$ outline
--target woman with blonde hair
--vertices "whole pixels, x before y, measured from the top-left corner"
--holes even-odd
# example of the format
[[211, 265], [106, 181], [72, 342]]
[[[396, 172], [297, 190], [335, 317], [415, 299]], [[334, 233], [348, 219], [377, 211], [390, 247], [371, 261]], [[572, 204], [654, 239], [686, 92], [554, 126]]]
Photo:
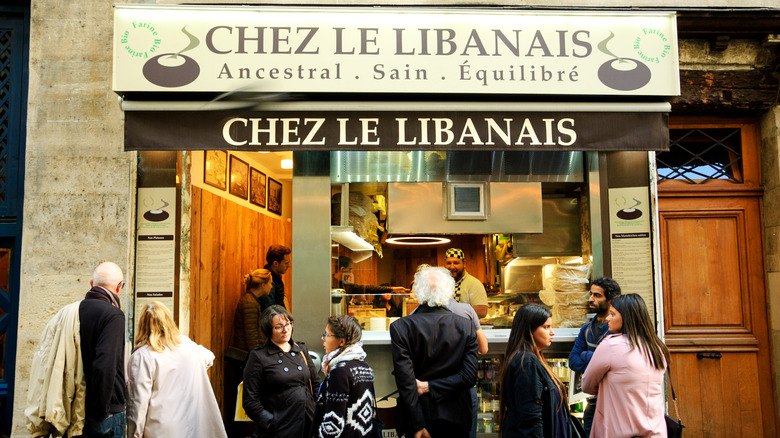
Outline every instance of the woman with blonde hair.
[[266, 338], [260, 329], [260, 321], [263, 310], [273, 304], [273, 300], [267, 301], [273, 286], [271, 270], [263, 269], [256, 269], [251, 273], [244, 276], [245, 291], [237, 306], [234, 318], [234, 337], [233, 346], [237, 348], [248, 352], [265, 344]]
[[207, 375], [207, 368], [213, 364], [215, 354], [180, 334], [169, 309], [162, 303], [155, 301], [145, 305], [140, 315], [134, 350], [128, 365], [127, 433], [129, 437], [143, 437], [147, 438], [180, 436], [227, 437], [219, 408]]

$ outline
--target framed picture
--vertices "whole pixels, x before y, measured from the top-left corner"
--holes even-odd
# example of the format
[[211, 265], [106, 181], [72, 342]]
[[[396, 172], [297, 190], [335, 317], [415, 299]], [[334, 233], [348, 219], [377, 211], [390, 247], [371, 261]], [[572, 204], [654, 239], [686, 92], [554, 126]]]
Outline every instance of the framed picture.
[[262, 172], [254, 168], [250, 168], [250, 188], [249, 201], [254, 204], [262, 207], [266, 207], [266, 175]]
[[229, 193], [247, 200], [249, 184], [249, 165], [244, 161], [232, 155], [230, 157], [230, 178]]
[[223, 190], [227, 189], [226, 181], [227, 167], [227, 151], [210, 150], [205, 151], [204, 160], [204, 183]]
[[282, 215], [282, 191], [283, 187], [281, 183], [277, 181], [272, 178], [268, 178], [268, 210], [277, 214]]

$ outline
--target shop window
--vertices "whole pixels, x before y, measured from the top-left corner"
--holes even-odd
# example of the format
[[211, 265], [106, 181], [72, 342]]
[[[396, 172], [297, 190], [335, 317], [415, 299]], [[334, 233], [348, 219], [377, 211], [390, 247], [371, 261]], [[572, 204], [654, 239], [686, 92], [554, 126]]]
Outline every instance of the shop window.
[[670, 129], [670, 148], [668, 152], [660, 152], [656, 156], [659, 183], [666, 180], [679, 180], [694, 184], [701, 184], [710, 180], [725, 180], [737, 183], [743, 183], [741, 128], [712, 128], [710, 129]]

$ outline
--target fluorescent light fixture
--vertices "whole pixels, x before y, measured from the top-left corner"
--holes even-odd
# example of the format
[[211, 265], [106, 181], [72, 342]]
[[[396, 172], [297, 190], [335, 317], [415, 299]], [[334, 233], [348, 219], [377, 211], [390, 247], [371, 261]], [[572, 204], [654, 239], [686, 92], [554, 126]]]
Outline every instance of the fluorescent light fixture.
[[331, 239], [336, 242], [345, 246], [353, 251], [370, 251], [374, 249], [372, 245], [360, 237], [353, 231], [353, 227], [349, 226], [331, 226]]
[[293, 167], [293, 160], [291, 159], [282, 159], [281, 162], [281, 168], [284, 169], [292, 169]]
[[403, 237], [394, 237], [386, 239], [385, 242], [392, 244], [401, 245], [434, 245], [448, 243], [452, 240], [442, 237], [418, 236], [405, 236]]

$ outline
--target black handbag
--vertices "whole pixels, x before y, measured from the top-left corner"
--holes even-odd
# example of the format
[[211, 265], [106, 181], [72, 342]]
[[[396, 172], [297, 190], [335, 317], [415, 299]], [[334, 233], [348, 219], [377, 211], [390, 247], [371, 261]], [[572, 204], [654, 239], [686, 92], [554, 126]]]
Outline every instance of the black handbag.
[[668, 438], [681, 438], [684, 426], [679, 415], [679, 411], [677, 403], [677, 400], [670, 374], [668, 364], [667, 367], [667, 377], [669, 380], [669, 385], [671, 389], [672, 394], [672, 398], [677, 418], [676, 420], [668, 414], [665, 415], [665, 419], [667, 430], [667, 434]]
[[370, 438], [382, 438], [383, 434], [382, 433], [383, 427], [384, 429], [384, 424], [379, 417], [376, 403], [375, 399], [373, 405], [374, 411], [372, 421], [372, 428], [370, 434]]
[[583, 426], [579, 419], [570, 414], [569, 415], [568, 423], [569, 429], [569, 438], [588, 438], [586, 434]]

